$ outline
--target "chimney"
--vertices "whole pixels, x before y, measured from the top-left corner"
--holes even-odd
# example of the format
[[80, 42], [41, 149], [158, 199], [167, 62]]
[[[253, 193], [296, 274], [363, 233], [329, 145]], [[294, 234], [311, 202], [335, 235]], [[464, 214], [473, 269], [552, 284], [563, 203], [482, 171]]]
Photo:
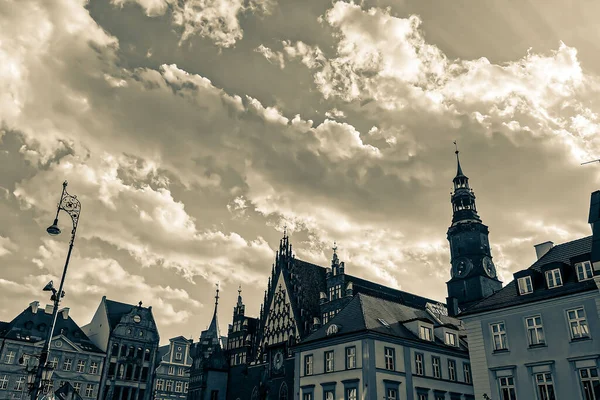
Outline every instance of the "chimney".
[[455, 317], [458, 313], [458, 299], [454, 297], [447, 297], [446, 302], [447, 300], [447, 305], [448, 315], [451, 317]]
[[61, 312], [63, 319], [67, 320], [68, 318], [69, 313], [69, 309], [70, 308], [66, 307], [61, 310], [58, 311]]
[[594, 270], [596, 273], [600, 271], [600, 191], [596, 191], [592, 193], [591, 198], [589, 218], [588, 222], [591, 224], [592, 230], [592, 241], [591, 260]]
[[550, 241], [549, 241], [535, 245], [534, 246], [538, 260], [546, 254], [553, 247], [554, 243]]
[[312, 331], [314, 331], [318, 330], [321, 326], [321, 322], [319, 318], [315, 317], [313, 319], [313, 324]]
[[30, 303], [31, 310], [33, 314], [36, 314], [38, 310], [39, 306], [39, 301], [34, 301]]
[[319, 304], [324, 304], [328, 301], [327, 294], [324, 292], [320, 292]]
[[48, 304], [45, 307], [45, 313], [48, 314], [52, 314], [54, 305]]

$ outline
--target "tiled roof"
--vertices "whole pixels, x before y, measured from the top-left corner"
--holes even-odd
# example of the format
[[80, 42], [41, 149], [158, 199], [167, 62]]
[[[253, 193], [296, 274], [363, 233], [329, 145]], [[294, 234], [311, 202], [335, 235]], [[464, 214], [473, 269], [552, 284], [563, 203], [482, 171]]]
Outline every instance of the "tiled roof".
[[403, 291], [395, 289], [373, 282], [369, 281], [350, 275], [346, 275], [347, 281], [352, 282], [354, 293], [363, 293], [367, 295], [385, 299], [392, 301], [398, 301], [411, 307], [424, 308], [427, 303], [439, 303], [436, 301], [429, 299]]
[[107, 299], [105, 299], [106, 308], [107, 312], [108, 319], [111, 331], [118, 325], [123, 315], [129, 313], [135, 306], [128, 304], [115, 301]]
[[170, 348], [170, 344], [166, 344], [168, 345], [161, 346], [158, 348], [158, 352], [157, 357], [159, 361], [162, 361], [162, 358], [168, 353]]
[[[570, 274], [572, 279], [564, 279], [563, 286], [551, 289], [544, 287], [535, 287], [533, 293], [522, 295], [518, 294], [515, 280], [511, 281], [499, 291], [476, 303], [466, 310], [461, 313], [460, 316], [467, 315], [529, 303], [591, 290], [597, 289], [593, 280], [578, 282], [574, 274]], [[542, 266], [552, 263], [563, 263], [571, 266], [571, 259], [580, 256], [590, 253], [592, 246], [592, 236], [588, 236], [583, 238], [557, 245], [553, 247], [544, 255], [527, 269], [540, 272]]]
[[[417, 320], [426, 320], [438, 326], [437, 322], [423, 309], [412, 307], [396, 301], [391, 301], [359, 293], [331, 320], [309, 336], [301, 343], [303, 344], [327, 338], [326, 331], [333, 324], [338, 325], [339, 329], [337, 336], [368, 331], [375, 332], [385, 335], [412, 340], [420, 340], [414, 333], [405, 326], [406, 322]], [[451, 322], [456, 326], [460, 325], [460, 321], [454, 318], [445, 317], [446, 322]], [[436, 340], [436, 344], [444, 346], [440, 341]], [[467, 350], [461, 346], [461, 350]]]
[[[7, 324], [3, 338], [34, 343], [45, 339], [49, 328], [52, 323], [52, 314], [46, 313], [44, 308], [38, 308], [35, 314], [32, 311], [31, 305]], [[102, 353], [104, 352], [95, 346], [69, 315], [65, 320], [59, 311], [56, 322], [54, 333], [55, 336], [61, 334], [74, 343], [86, 351]]]

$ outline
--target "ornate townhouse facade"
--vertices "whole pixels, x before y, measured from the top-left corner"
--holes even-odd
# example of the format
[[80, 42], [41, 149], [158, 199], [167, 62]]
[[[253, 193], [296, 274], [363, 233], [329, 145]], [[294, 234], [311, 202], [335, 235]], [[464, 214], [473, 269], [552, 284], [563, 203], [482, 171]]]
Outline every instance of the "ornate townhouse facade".
[[104, 295], [90, 323], [82, 328], [91, 341], [106, 354], [106, 362], [102, 372], [98, 400], [153, 400], [153, 386], [154, 372], [159, 362], [158, 355], [159, 336], [152, 312], [152, 307], [142, 307], [142, 301], [137, 306], [109, 300]]
[[189, 381], [189, 371], [192, 361], [190, 350], [191, 352], [192, 339], [186, 339], [183, 335], [169, 339], [169, 345], [159, 347], [158, 354], [159, 364], [155, 371], [154, 394], [154, 400], [185, 400], [187, 397]]
[[[56, 390], [62, 387], [65, 383], [69, 382], [77, 393], [85, 400], [97, 398], [106, 355], [102, 349], [95, 345], [69, 315], [69, 308], [62, 308], [58, 313], [50, 350], [48, 361], [54, 368], [52, 390]], [[0, 400], [28, 398], [25, 367], [29, 357], [40, 354], [48, 331], [52, 323], [52, 305], [41, 308], [38, 301], [34, 301], [22, 312], [11, 321], [0, 326], [0, 338], [2, 342], [0, 346]]]
[[528, 268], [514, 273], [514, 280], [499, 291], [462, 312], [459, 316], [464, 322], [468, 332], [476, 396], [512, 400], [552, 400], [557, 399], [600, 400], [600, 190], [592, 193], [589, 217], [593, 235], [557, 245], [547, 242], [536, 246], [537, 260]]

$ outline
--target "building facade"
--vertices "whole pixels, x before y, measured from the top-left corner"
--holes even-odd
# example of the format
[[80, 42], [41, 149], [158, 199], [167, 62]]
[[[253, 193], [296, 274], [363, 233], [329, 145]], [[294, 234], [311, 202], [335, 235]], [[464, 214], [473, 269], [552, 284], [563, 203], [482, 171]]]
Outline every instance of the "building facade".
[[591, 236], [558, 245], [548, 242], [535, 246], [538, 259], [530, 268], [514, 273], [514, 280], [497, 292], [459, 314], [468, 332], [476, 396], [481, 399], [485, 394], [493, 399], [497, 398], [509, 400], [533, 399], [544, 400], [556, 399], [595, 400], [600, 399], [600, 285], [600, 190], [592, 194], [589, 219], [593, 232]]
[[143, 307], [141, 302], [136, 306], [110, 300], [103, 296], [99, 306], [90, 323], [82, 328], [91, 341], [106, 354], [106, 362], [102, 372], [98, 400], [151, 400], [153, 396], [153, 384], [154, 372], [158, 364], [158, 354], [159, 336], [152, 312], [152, 307]]
[[154, 400], [185, 400], [187, 397], [190, 373], [189, 371], [192, 361], [190, 350], [191, 352], [192, 339], [186, 339], [183, 335], [169, 339], [169, 345], [159, 347], [158, 354], [159, 364], [155, 371], [154, 390]]
[[[105, 359], [105, 353], [92, 342], [69, 315], [69, 308], [62, 308], [58, 313], [50, 350], [48, 361], [55, 369], [53, 376], [53, 390], [60, 388], [68, 381], [83, 399], [96, 399], [99, 391], [102, 371]], [[27, 388], [27, 376], [24, 368], [29, 357], [40, 354], [47, 334], [52, 322], [53, 305], [48, 305], [44, 308], [39, 308], [39, 301], [33, 301], [30, 306], [8, 323], [4, 323], [0, 337], [2, 341], [0, 352], [0, 399], [20, 399], [28, 397]]]

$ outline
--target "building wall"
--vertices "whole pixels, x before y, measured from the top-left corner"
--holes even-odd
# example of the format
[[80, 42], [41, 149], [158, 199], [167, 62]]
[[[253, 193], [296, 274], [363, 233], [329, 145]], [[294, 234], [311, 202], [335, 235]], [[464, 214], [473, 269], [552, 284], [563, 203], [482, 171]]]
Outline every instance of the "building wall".
[[[499, 397], [498, 379], [503, 376], [513, 376], [518, 398], [536, 398], [535, 373], [551, 372], [557, 398], [584, 399], [578, 376], [578, 368], [593, 366], [600, 368], [597, 342], [600, 338], [600, 320], [597, 302], [600, 297], [600, 292], [593, 291], [529, 304], [465, 318], [470, 334], [480, 329], [484, 346], [471, 347], [471, 358], [478, 361], [473, 370], [478, 372], [475, 383], [477, 396], [485, 392], [492, 398]], [[591, 339], [585, 340], [572, 340], [566, 315], [566, 310], [584, 306]], [[525, 317], [540, 315], [545, 338], [545, 346], [530, 347], [525, 326]], [[490, 324], [504, 321], [507, 337], [508, 350], [499, 352], [493, 350], [492, 334]]]
[[[53, 387], [55, 391], [66, 381], [70, 382], [84, 399], [96, 399], [98, 393], [103, 362], [105, 355], [101, 353], [86, 352], [74, 346], [62, 337], [58, 337], [53, 340], [48, 362], [56, 362], [56, 367], [53, 377]], [[16, 399], [27, 398], [27, 375], [24, 370], [24, 366], [19, 364], [18, 360], [22, 356], [28, 354], [37, 354], [41, 353], [41, 347], [30, 343], [7, 339], [1, 356], [0, 367], [0, 399]], [[81, 361], [84, 363], [82, 372], [77, 371]], [[19, 378], [23, 383], [18, 386]], [[91, 369], [93, 364], [95, 368]]]
[[[192, 362], [190, 355], [190, 341], [182, 337], [176, 338], [170, 340], [168, 352], [161, 358], [159, 366], [156, 368], [155, 375], [153, 397], [156, 400], [167, 400], [172, 399], [185, 400], [187, 397], [189, 382], [189, 368]], [[179, 359], [176, 358], [179, 353]], [[170, 386], [171, 390], [167, 390]]]
[[105, 352], [107, 351], [110, 334], [110, 327], [106, 312], [104, 307], [104, 303], [101, 303], [89, 324], [81, 327], [82, 330], [91, 341], [98, 347]]
[[[203, 396], [202, 400], [226, 400], [227, 392], [227, 387], [228, 377], [226, 371], [208, 371], [207, 376], [207, 382], [210, 382], [210, 390], [206, 390]], [[213, 399], [211, 396], [213, 391], [217, 391], [216, 398]]]

